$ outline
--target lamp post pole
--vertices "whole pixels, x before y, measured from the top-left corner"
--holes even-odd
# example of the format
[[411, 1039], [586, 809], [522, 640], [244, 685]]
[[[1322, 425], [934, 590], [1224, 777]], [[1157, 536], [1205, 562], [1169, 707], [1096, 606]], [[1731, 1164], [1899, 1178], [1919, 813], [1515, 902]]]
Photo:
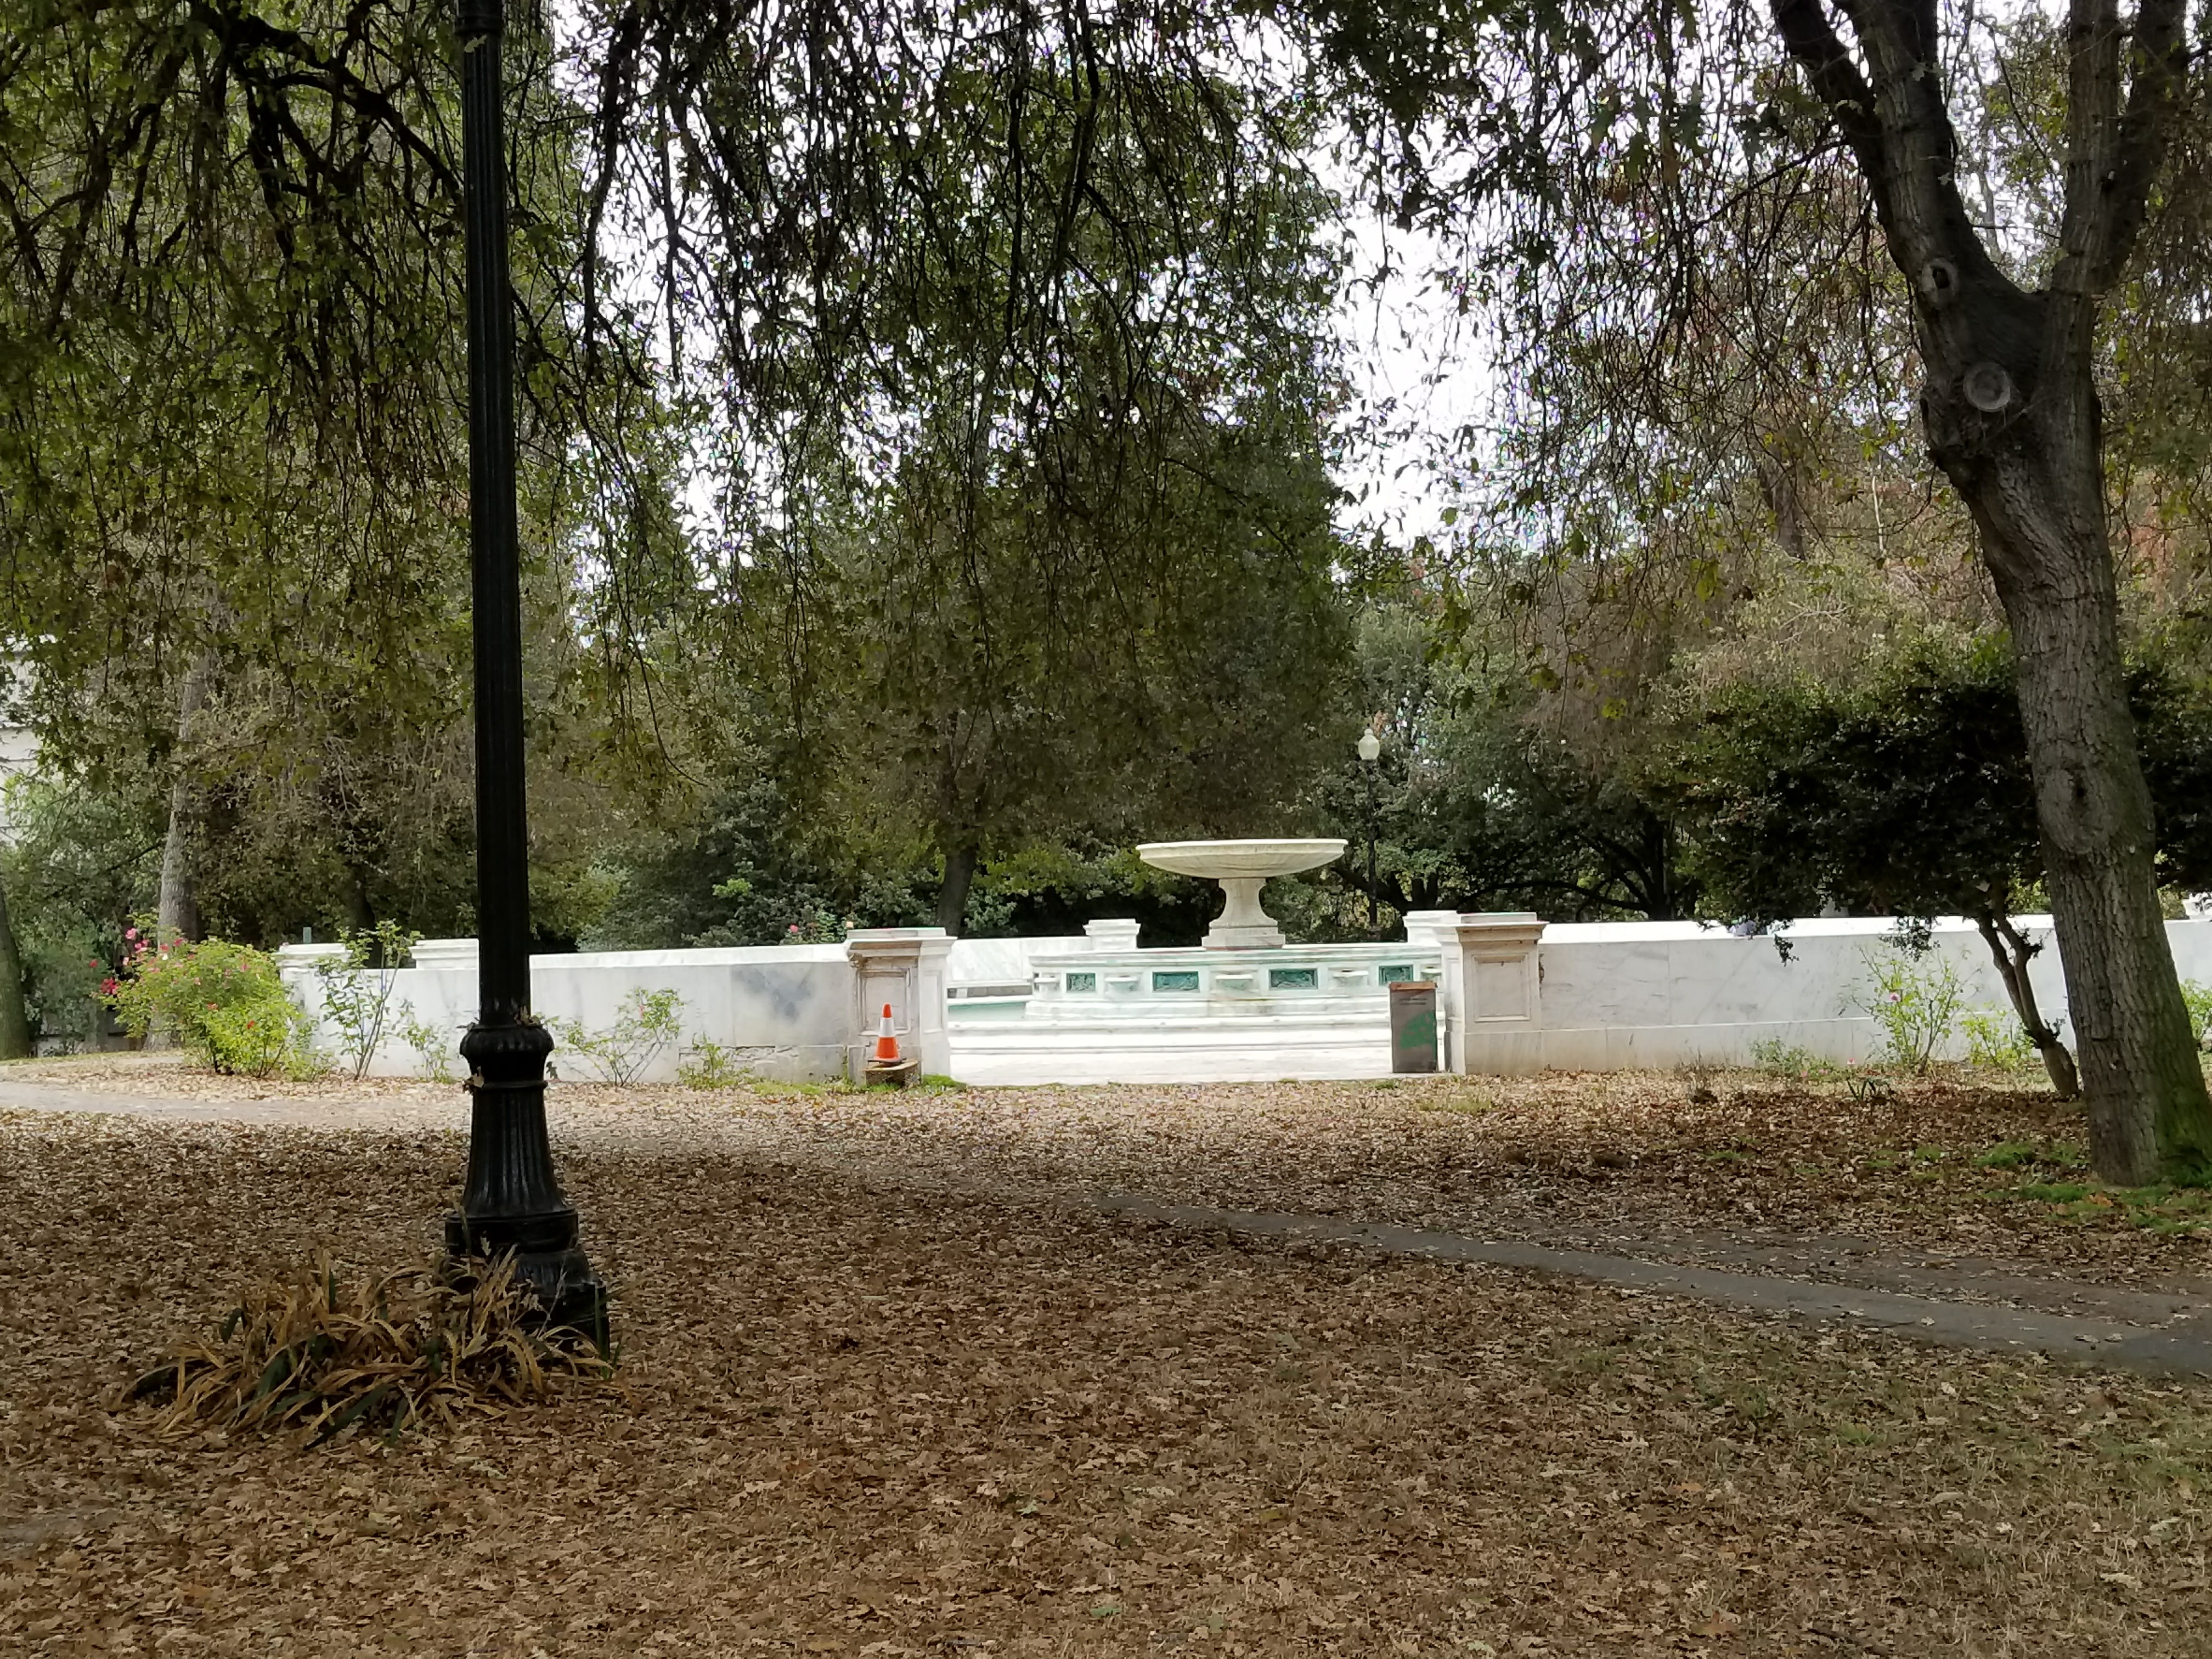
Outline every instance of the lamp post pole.
[[1379, 933], [1379, 920], [1377, 899], [1376, 843], [1375, 816], [1375, 768], [1370, 765], [1367, 769], [1368, 868], [1367, 872], [1367, 892], [1370, 938]]
[[1380, 738], [1371, 726], [1361, 734], [1355, 749], [1362, 763], [1365, 780], [1367, 845], [1367, 902], [1369, 928], [1371, 939], [1379, 933], [1378, 922], [1375, 780], [1381, 747]]
[[479, 967], [478, 1015], [460, 1045], [471, 1069], [471, 1135], [461, 1212], [447, 1221], [447, 1250], [454, 1265], [513, 1255], [518, 1279], [536, 1292], [545, 1324], [584, 1331], [606, 1346], [605, 1291], [580, 1248], [578, 1216], [562, 1192], [553, 1167], [544, 1113], [545, 1069], [553, 1039], [530, 1012], [529, 934], [520, 573], [515, 497], [513, 361], [501, 62], [502, 0], [459, 0], [468, 333], [470, 488], [475, 713]]

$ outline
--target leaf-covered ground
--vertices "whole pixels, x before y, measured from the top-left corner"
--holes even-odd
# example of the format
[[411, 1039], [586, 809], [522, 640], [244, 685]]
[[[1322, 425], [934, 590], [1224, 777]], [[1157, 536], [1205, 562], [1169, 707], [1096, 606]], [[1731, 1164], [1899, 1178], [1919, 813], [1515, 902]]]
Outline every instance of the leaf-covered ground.
[[[556, 1133], [587, 1140], [667, 1147], [708, 1146], [893, 1179], [1039, 1196], [1124, 1190], [1180, 1202], [1375, 1219], [1729, 1267], [1765, 1264], [1802, 1276], [1861, 1277], [1869, 1254], [1942, 1273], [1951, 1263], [2212, 1295], [2212, 1193], [2102, 1190], [2087, 1172], [2080, 1109], [1996, 1074], [1905, 1082], [1884, 1099], [1856, 1099], [1844, 1082], [1796, 1082], [1754, 1073], [1696, 1074], [1648, 1073], [1496, 1079], [1402, 1079], [1377, 1082], [908, 1091], [619, 1089], [565, 1084], [553, 1092]], [[370, 1101], [424, 1124], [460, 1124], [466, 1110], [455, 1086], [388, 1079], [258, 1083], [197, 1071], [168, 1056], [104, 1056], [0, 1068], [0, 1099], [9, 1079], [154, 1097], [290, 1100], [341, 1125]], [[1971, 1271], [1949, 1277], [1960, 1296], [2003, 1299]]]
[[[436, 1654], [2199, 1654], [2212, 1608], [2200, 1498], [2212, 1457], [2212, 1388], [1901, 1346], [1498, 1271], [1237, 1243], [1095, 1215], [1064, 1196], [1104, 1187], [1254, 1206], [1502, 1218], [1711, 1237], [1838, 1224], [1931, 1251], [1947, 1241], [2121, 1281], [2196, 1272], [2197, 1238], [2011, 1192], [2039, 1171], [1988, 1152], [2079, 1137], [2047, 1102], [1961, 1085], [1876, 1106], [1721, 1079], [1694, 1104], [1681, 1079], [1578, 1079], [1513, 1085], [688, 1096], [563, 1089], [554, 1107], [567, 1180], [617, 1301], [626, 1393], [586, 1392], [469, 1431], [306, 1452], [261, 1438], [161, 1440], [143, 1408], [115, 1408], [130, 1372], [177, 1334], [211, 1324], [242, 1283], [316, 1257], [393, 1267], [427, 1258], [462, 1166], [457, 1097], [402, 1085], [311, 1089], [298, 1126], [0, 1112], [0, 1652]], [[51, 1082], [233, 1097], [268, 1090], [143, 1063], [47, 1071]], [[346, 1101], [373, 1097], [423, 1122], [348, 1127]]]

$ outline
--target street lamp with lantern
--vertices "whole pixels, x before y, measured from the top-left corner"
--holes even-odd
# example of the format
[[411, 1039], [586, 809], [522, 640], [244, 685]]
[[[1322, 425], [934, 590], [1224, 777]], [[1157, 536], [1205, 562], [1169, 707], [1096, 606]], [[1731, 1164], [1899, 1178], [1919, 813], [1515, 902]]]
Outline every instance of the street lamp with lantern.
[[1370, 938], [1379, 932], [1376, 888], [1375, 777], [1382, 744], [1371, 724], [1360, 736], [1355, 747], [1365, 776], [1367, 847], [1367, 901]]
[[605, 1291], [580, 1247], [579, 1217], [561, 1190], [552, 1164], [544, 1112], [545, 1070], [553, 1039], [530, 1012], [529, 920], [520, 595], [514, 471], [514, 358], [501, 71], [502, 0], [459, 0], [465, 199], [479, 951], [478, 1015], [461, 1042], [472, 1104], [469, 1159], [460, 1210], [446, 1223], [449, 1264], [464, 1275], [483, 1260], [512, 1256], [518, 1280], [535, 1292], [544, 1324], [580, 1331], [607, 1349]]

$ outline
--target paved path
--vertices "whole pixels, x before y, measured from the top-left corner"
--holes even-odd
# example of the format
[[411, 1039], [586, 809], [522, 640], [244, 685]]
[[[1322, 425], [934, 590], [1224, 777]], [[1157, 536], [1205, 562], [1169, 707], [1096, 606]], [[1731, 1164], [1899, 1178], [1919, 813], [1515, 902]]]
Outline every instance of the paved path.
[[[1484, 1264], [1575, 1276], [1644, 1294], [1684, 1297], [1876, 1331], [1943, 1346], [2040, 1353], [2154, 1372], [2212, 1376], [2212, 1305], [2184, 1304], [2189, 1310], [2157, 1326], [1942, 1298], [1559, 1249], [1526, 1242], [1482, 1240], [1451, 1233], [1330, 1218], [1159, 1203], [1139, 1195], [1105, 1194], [1095, 1202], [1107, 1212], [1282, 1241], [1336, 1243], [1401, 1255]], [[2104, 1287], [2068, 1285], [2063, 1287], [2085, 1301], [2099, 1300]]]
[[[1218, 1208], [1118, 1192], [1017, 1190], [989, 1182], [916, 1177], [890, 1159], [855, 1160], [763, 1144], [753, 1149], [811, 1166], [986, 1200], [1069, 1203], [1158, 1224], [1281, 1242], [1333, 1244], [1391, 1255], [1559, 1274], [1611, 1285], [1630, 1294], [1679, 1297], [1978, 1351], [2035, 1353], [2154, 1373], [2212, 1376], [2212, 1300], [2051, 1279], [1982, 1274], [1977, 1281], [1985, 1294], [1993, 1283], [2039, 1305], [2025, 1307], [1693, 1265], [1328, 1216]], [[463, 1128], [466, 1109], [459, 1103], [320, 1097], [216, 1100], [140, 1096], [0, 1081], [0, 1109], [116, 1115], [172, 1122], [228, 1123], [381, 1131]], [[1944, 1273], [1901, 1259], [1874, 1260], [1880, 1253], [1860, 1241], [1828, 1240], [1827, 1249], [1850, 1245], [1890, 1280], [1940, 1291]], [[581, 1144], [653, 1142], [634, 1125], [570, 1125], [560, 1139]], [[1759, 1253], [1765, 1260], [1787, 1260], [1787, 1251]]]

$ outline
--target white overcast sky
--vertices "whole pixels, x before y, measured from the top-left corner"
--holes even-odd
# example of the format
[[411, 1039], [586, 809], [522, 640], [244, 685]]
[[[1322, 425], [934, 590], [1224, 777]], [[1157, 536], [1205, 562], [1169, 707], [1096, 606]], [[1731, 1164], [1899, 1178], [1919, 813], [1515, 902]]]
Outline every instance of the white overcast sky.
[[[1335, 312], [1357, 408], [1391, 408], [1390, 428], [1423, 434], [1449, 434], [1466, 424], [1486, 425], [1492, 387], [1480, 319], [1458, 316], [1455, 300], [1437, 291], [1428, 274], [1449, 258], [1434, 238], [1382, 227], [1370, 216], [1352, 221], [1355, 275], [1364, 276], [1389, 263], [1392, 273], [1376, 284], [1357, 283]], [[1435, 474], [1430, 447], [1418, 437], [1357, 446], [1340, 471], [1338, 481], [1356, 498], [1340, 514], [1340, 527], [1351, 532], [1375, 524], [1401, 541], [1443, 534], [1441, 512], [1455, 499], [1450, 483]]]

